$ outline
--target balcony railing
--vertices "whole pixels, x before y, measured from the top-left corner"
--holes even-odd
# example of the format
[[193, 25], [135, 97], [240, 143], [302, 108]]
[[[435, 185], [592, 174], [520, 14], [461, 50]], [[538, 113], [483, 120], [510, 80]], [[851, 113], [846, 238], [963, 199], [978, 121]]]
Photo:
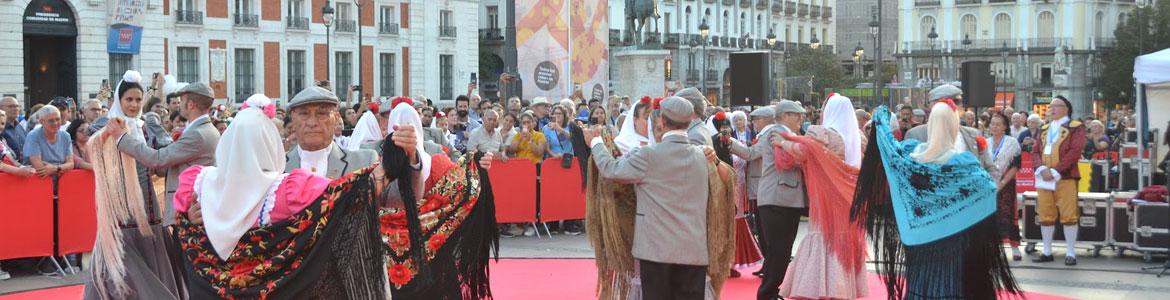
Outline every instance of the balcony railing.
[[955, 0], [955, 4], [958, 5], [974, 5], [981, 4], [983, 0]]
[[796, 9], [797, 3], [792, 1], [786, 1], [784, 10], [785, 14], [790, 16], [795, 14], [796, 13]]
[[504, 39], [501, 28], [487, 28], [485, 29], [480, 29], [479, 32], [481, 40], [494, 41], [503, 41]]
[[687, 81], [690, 82], [698, 82], [700, 73], [696, 70], [689, 70], [687, 73]]
[[762, 9], [766, 9], [768, 6], [768, 0], [757, 0], [757, 8]]
[[397, 23], [380, 23], [379, 26], [379, 33], [384, 34], [396, 35], [399, 34], [399, 24]]
[[833, 16], [833, 8], [831, 7], [825, 7], [823, 8], [822, 17], [825, 19], [829, 19], [831, 20]]
[[752, 0], [740, 0], [739, 2], [741, 7], [748, 8], [746, 7], [750, 7]]
[[199, 25], [203, 23], [203, 11], [185, 10], [176, 10], [175, 12], [177, 24], [190, 24]]
[[456, 36], [456, 27], [452, 26], [440, 26], [440, 37], [455, 38]]
[[[989, 3], [1013, 3], [1018, 2], [1015, 0], [989, 0]], [[1126, 0], [1121, 0], [1122, 2], [1126, 2]], [[1129, 0], [1129, 2], [1132, 2], [1132, 0]]]
[[254, 28], [258, 27], [258, 16], [254, 14], [233, 14], [233, 25], [237, 27], [247, 27]]
[[773, 0], [772, 2], [772, 6], [771, 8], [774, 13], [779, 13], [783, 8], [783, 1], [781, 0]]
[[1062, 45], [1065, 39], [1057, 38], [1032, 38], [1027, 40], [1027, 44], [1029, 48], [1054, 48]]
[[734, 5], [735, 1], [736, 0], [723, 0], [722, 3], [727, 6]]
[[799, 6], [797, 15], [800, 17], [804, 17], [808, 16], [809, 12], [810, 5], [808, 4], [800, 4]]
[[675, 33], [666, 33], [663, 44], [664, 48], [677, 49], [679, 46], [681, 38], [680, 37], [681, 34]]
[[616, 29], [610, 29], [609, 32], [609, 45], [612, 46], [617, 46], [622, 45], [621, 32], [620, 30]]
[[1093, 40], [1096, 47], [1099, 48], [1110, 48], [1115, 47], [1115, 39], [1113, 38], [1094, 38]]
[[821, 14], [821, 7], [818, 5], [813, 5], [809, 14], [810, 18], [819, 18]]
[[925, 7], [936, 6], [940, 6], [941, 2], [940, 0], [915, 0], [915, 7]]
[[722, 81], [719, 78], [718, 71], [716, 70], [707, 70], [706, 73], [706, 80], [708, 83]]
[[293, 29], [308, 30], [309, 20], [310, 19], [301, 17], [286, 17], [286, 28]]
[[356, 32], [356, 20], [337, 20], [335, 23], [337, 33], [338, 32]]

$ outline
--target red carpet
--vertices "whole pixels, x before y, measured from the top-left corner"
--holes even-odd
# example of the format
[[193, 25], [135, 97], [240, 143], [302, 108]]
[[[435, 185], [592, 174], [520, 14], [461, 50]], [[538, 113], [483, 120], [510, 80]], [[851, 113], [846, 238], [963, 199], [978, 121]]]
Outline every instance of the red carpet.
[[[504, 259], [492, 267], [492, 289], [496, 299], [506, 300], [553, 299], [562, 300], [594, 300], [594, 288], [596, 273], [592, 259]], [[80, 299], [83, 291], [83, 286], [77, 285], [1, 296], [0, 300]], [[750, 275], [750, 271], [740, 271], [748, 277], [730, 279], [725, 286], [722, 299], [753, 299], [760, 280]], [[876, 276], [871, 274], [869, 282], [870, 296], [863, 299], [885, 299], [884, 289]], [[1027, 293], [1026, 298], [1032, 300], [1062, 300], [1070, 298], [1034, 293]]]

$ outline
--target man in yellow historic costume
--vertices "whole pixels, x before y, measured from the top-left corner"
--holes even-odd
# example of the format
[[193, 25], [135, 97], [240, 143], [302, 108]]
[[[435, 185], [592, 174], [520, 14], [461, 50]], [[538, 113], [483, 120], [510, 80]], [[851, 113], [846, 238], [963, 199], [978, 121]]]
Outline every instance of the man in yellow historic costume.
[[1063, 227], [1066, 244], [1065, 265], [1076, 265], [1075, 248], [1077, 237], [1079, 215], [1078, 210], [1078, 182], [1080, 177], [1078, 164], [1086, 139], [1086, 129], [1080, 121], [1071, 119], [1073, 111], [1069, 101], [1064, 96], [1056, 96], [1049, 105], [1050, 119], [1040, 130], [1036, 146], [1033, 147], [1033, 153], [1042, 164], [1036, 169], [1038, 179], [1046, 181], [1057, 180], [1054, 190], [1037, 189], [1038, 197], [1037, 208], [1043, 241], [1043, 254], [1034, 262], [1050, 262], [1054, 260], [1051, 247], [1055, 229], [1055, 225], [1058, 220]]

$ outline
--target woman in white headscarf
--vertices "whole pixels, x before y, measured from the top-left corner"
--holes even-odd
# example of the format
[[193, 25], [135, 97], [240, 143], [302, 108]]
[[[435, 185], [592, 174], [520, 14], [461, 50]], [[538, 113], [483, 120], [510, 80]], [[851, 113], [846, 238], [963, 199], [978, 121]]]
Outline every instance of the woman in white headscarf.
[[823, 124], [810, 126], [805, 137], [785, 134], [785, 139], [773, 139], [783, 151], [777, 151], [777, 166], [799, 164], [803, 173], [808, 192], [810, 228], [800, 245], [780, 287], [780, 293], [784, 298], [803, 299], [854, 299], [864, 297], [868, 292], [864, 265], [866, 254], [864, 234], [861, 229], [850, 221], [849, 212], [861, 162], [863, 141], [850, 98], [834, 94], [828, 99], [823, 112]]
[[350, 137], [345, 140], [344, 147], [351, 151], [360, 149], [365, 145], [378, 142], [384, 138], [383, 130], [373, 112], [367, 109], [358, 120]]
[[94, 122], [93, 131], [98, 131], [88, 145], [95, 176], [95, 201], [97, 208], [97, 232], [94, 250], [92, 274], [87, 280], [84, 292], [84, 299], [119, 299], [128, 298], [151, 299], [177, 299], [181, 297], [179, 286], [167, 255], [165, 225], [174, 219], [169, 204], [165, 215], [160, 215], [155, 194], [150, 183], [148, 170], [128, 155], [120, 152], [117, 148], [118, 140], [124, 138], [143, 139], [141, 113], [144, 90], [140, 84], [141, 76], [137, 71], [126, 71], [115, 92], [116, 98], [107, 116]]
[[[231, 297], [242, 298], [339, 298], [382, 299], [388, 297], [380, 239], [377, 235], [371, 166], [365, 169], [365, 176], [346, 176], [333, 182], [300, 168], [285, 174], [284, 146], [273, 119], [275, 112], [272, 101], [259, 93], [248, 98], [216, 146], [216, 166], [193, 166], [182, 172], [174, 200], [179, 212], [178, 234], [184, 250], [187, 285], [191, 299]], [[329, 245], [346, 245], [346, 251], [337, 251]]]
[[648, 121], [651, 104], [648, 97], [644, 97], [640, 102], [635, 103], [633, 109], [628, 109], [617, 135], [614, 139], [614, 141], [621, 153], [628, 153], [633, 150], [651, 144], [652, 140], [650, 137]]

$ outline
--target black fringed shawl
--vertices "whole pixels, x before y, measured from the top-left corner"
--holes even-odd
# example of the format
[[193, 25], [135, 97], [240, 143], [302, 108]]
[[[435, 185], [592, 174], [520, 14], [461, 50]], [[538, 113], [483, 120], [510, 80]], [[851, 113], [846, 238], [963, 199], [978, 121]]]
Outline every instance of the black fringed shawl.
[[191, 223], [184, 214], [178, 214], [176, 230], [181, 243], [190, 298], [195, 299], [384, 299], [386, 295], [383, 259], [384, 252], [378, 234], [371, 173], [374, 167], [368, 167], [331, 182], [321, 196], [302, 211], [286, 220], [251, 229], [243, 235], [230, 256], [226, 261], [218, 257], [208, 239], [202, 225]]
[[1000, 247], [1001, 242], [993, 212], [988, 215], [983, 207], [985, 201], [995, 202], [994, 184], [978, 180], [987, 176], [974, 157], [966, 153], [958, 155], [943, 165], [918, 163], [907, 156], [916, 142], [912, 141], [904, 145], [894, 140], [888, 121], [890, 114], [884, 106], [875, 111], [873, 129], [868, 132], [870, 142], [866, 148], [851, 212], [854, 221], [865, 226], [873, 244], [877, 271], [883, 278], [889, 299], [944, 297], [948, 299], [995, 299], [1000, 290], [1015, 296], [1021, 295]]
[[[466, 155], [452, 166], [445, 157], [434, 157], [431, 176], [434, 183], [419, 202], [406, 201], [404, 209], [386, 208], [380, 212], [381, 225], [380, 231], [388, 249], [387, 271], [394, 299], [492, 299], [488, 265], [492, 252], [498, 253], [498, 235], [493, 197], [486, 171], [476, 165], [483, 154], [477, 153], [473, 155]], [[405, 188], [400, 186], [404, 199], [409, 199]]]

